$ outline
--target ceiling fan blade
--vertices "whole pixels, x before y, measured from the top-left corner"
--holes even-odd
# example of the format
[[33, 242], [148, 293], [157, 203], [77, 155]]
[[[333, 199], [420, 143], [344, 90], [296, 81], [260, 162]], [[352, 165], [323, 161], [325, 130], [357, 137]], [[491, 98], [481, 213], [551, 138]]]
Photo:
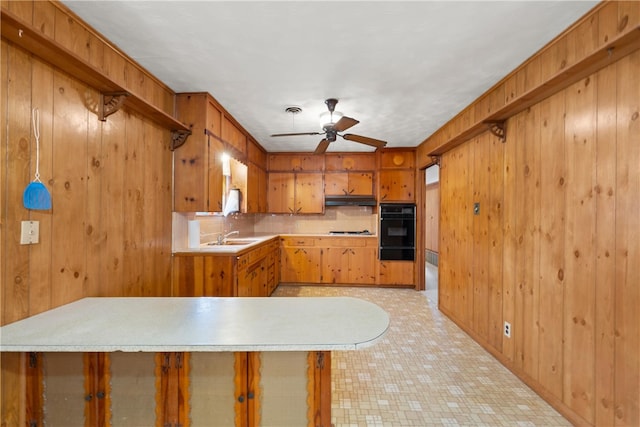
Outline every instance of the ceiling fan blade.
[[334, 128], [337, 132], [341, 132], [359, 123], [359, 121], [349, 117], [343, 116], [335, 123]]
[[330, 143], [330, 141], [325, 138], [321, 140], [316, 149], [314, 152], [314, 154], [323, 154], [327, 149]]
[[386, 146], [387, 142], [385, 141], [353, 134], [346, 134], [342, 136], [344, 139], [361, 143], [379, 148]]
[[302, 133], [291, 133], [275, 134], [269, 135], [272, 137], [292, 136], [314, 135], [320, 135], [325, 133], [317, 132], [304, 132]]

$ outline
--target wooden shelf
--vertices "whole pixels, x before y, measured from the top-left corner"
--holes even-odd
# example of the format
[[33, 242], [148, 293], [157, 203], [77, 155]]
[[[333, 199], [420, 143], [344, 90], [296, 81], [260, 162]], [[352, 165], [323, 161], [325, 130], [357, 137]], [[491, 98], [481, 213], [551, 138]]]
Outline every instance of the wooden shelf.
[[[427, 150], [428, 156], [438, 156], [472, 138], [490, 129], [494, 123], [502, 122], [575, 83], [582, 79], [615, 62], [640, 48], [640, 25], [623, 34], [586, 57], [556, 74], [535, 88], [519, 96], [496, 111], [439, 146]], [[505, 136], [508, 140], [508, 129]]]
[[56, 67], [68, 73], [86, 84], [106, 95], [114, 93], [127, 93], [123, 104], [175, 133], [184, 133], [189, 131], [189, 127], [132, 92], [116, 83], [101, 71], [88, 63], [71, 51], [61, 45], [54, 40], [33, 29], [31, 25], [23, 21], [7, 10], [1, 8], [1, 31], [2, 37]]

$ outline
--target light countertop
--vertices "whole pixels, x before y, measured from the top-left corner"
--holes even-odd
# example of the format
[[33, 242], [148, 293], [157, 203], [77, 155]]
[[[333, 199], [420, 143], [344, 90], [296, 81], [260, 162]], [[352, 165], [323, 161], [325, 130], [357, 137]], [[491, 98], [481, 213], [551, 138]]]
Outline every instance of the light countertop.
[[143, 351], [147, 352], [312, 351], [353, 350], [372, 346], [385, 334], [389, 326], [389, 315], [374, 303], [350, 297], [293, 297], [237, 298], [193, 297], [185, 298], [149, 297], [106, 298], [85, 298], [0, 328], [0, 352], [106, 352], [119, 351], [132, 352]]

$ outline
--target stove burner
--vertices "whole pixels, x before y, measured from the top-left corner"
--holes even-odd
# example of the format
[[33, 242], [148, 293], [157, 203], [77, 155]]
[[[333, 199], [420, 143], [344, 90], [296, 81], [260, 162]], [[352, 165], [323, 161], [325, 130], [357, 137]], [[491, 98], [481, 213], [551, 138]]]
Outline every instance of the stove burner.
[[340, 235], [344, 234], [355, 235], [371, 235], [372, 233], [368, 230], [364, 229], [366, 230], [358, 231], [330, 231], [329, 234], [332, 235]]

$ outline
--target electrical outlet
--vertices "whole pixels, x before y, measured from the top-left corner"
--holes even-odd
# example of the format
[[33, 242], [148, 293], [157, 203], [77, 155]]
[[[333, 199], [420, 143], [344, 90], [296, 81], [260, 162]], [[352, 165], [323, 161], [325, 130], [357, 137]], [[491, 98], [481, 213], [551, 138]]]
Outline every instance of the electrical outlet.
[[39, 221], [21, 221], [21, 235], [20, 244], [24, 245], [29, 244], [34, 244], [39, 242]]
[[504, 324], [504, 335], [508, 338], [512, 337], [511, 336], [511, 325], [510, 323], [505, 321]]

